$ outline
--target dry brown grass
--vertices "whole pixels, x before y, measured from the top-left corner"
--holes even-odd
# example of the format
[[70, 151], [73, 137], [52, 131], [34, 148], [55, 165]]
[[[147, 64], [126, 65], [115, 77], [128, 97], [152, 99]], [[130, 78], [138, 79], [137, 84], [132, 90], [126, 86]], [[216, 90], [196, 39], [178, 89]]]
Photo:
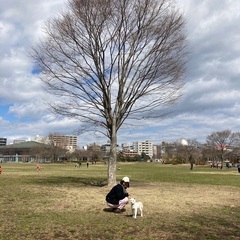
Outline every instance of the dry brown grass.
[[0, 200], [1, 209], [0, 224], [0, 240], [53, 239], [62, 239], [66, 240], [83, 239], [150, 240], [164, 239], [168, 240], [179, 239], [197, 239], [201, 240], [210, 239], [230, 239], [235, 240], [239, 239], [239, 225], [240, 191], [238, 187], [194, 184], [162, 183], [132, 183], [129, 192], [138, 201], [142, 201], [144, 205], [144, 216], [133, 220], [129, 203], [125, 213], [117, 214], [106, 211], [105, 195], [110, 190], [109, 186], [99, 187], [82, 184], [82, 181], [76, 183], [74, 179], [60, 182], [53, 180], [54, 174], [52, 170], [52, 176], [49, 172], [37, 174], [32, 172], [18, 173], [10, 172], [2, 175], [0, 185], [2, 194]]
[[[225, 208], [229, 208], [235, 211], [240, 207], [240, 192], [235, 188], [212, 186], [183, 186], [176, 184], [170, 184], [164, 183], [162, 184], [148, 184], [144, 186], [133, 186], [129, 191], [138, 201], [142, 201], [144, 205], [144, 218], [139, 217], [135, 220], [130, 217], [131, 213], [130, 204], [126, 206], [126, 212], [120, 215], [117, 215], [109, 212], [103, 211], [106, 207], [105, 200], [105, 194], [109, 191], [109, 187], [85, 187], [81, 188], [57, 187], [53, 189], [50, 187], [45, 187], [40, 190], [43, 194], [50, 192], [52, 199], [49, 203], [45, 204], [38, 202], [27, 208], [35, 213], [48, 212], [67, 216], [75, 213], [79, 219], [79, 225], [69, 228], [70, 227], [63, 228], [62, 224], [59, 226], [50, 225], [47, 230], [45, 239], [76, 239], [85, 239], [108, 239], [109, 233], [106, 229], [102, 232], [101, 224], [105, 223], [107, 228], [114, 229], [116, 225], [121, 224], [126, 225], [126, 229], [116, 226], [115, 232], [110, 234], [116, 239], [205, 239], [205, 235], [190, 235], [186, 229], [192, 227], [185, 223], [181, 226], [185, 228], [182, 233], [179, 224], [186, 219], [208, 216], [209, 220], [203, 228], [208, 227], [214, 232], [210, 225], [213, 218], [222, 217], [217, 215]], [[221, 239], [221, 232], [226, 232], [223, 226], [223, 229], [218, 229], [218, 234], [215, 239]], [[30, 191], [39, 195], [39, 188], [32, 186]], [[233, 236], [228, 239], [238, 239]], [[68, 231], [74, 231], [73, 235]], [[174, 229], [179, 229], [176, 233]], [[54, 236], [50, 232], [55, 232]], [[224, 216], [225, 220], [229, 217]], [[213, 213], [217, 210], [217, 214]], [[127, 232], [128, 236], [124, 236]]]
[[[183, 214], [200, 213], [205, 209], [209, 209], [209, 207], [215, 208], [219, 208], [227, 206], [230, 207], [240, 207], [240, 191], [234, 187], [218, 186], [211, 186], [193, 185], [185, 186], [174, 184], [160, 183], [162, 184], [147, 184], [143, 186], [132, 186], [129, 190], [130, 194], [138, 200], [143, 202], [145, 215], [149, 217], [156, 214], [167, 215]], [[108, 187], [101, 187], [103, 188], [89, 186], [80, 189], [78, 188], [67, 188], [69, 187], [54, 188], [54, 192], [58, 195], [64, 196], [64, 201], [60, 198], [56, 199], [54, 205], [49, 206], [53, 210], [58, 206], [58, 211], [65, 211], [68, 209], [72, 211], [75, 209], [79, 211], [84, 210], [95, 209], [101, 212], [104, 207], [106, 207], [105, 200], [105, 194], [111, 189]], [[40, 210], [46, 210], [44, 205], [38, 205]], [[35, 187], [32, 187], [32, 191], [39, 192], [39, 188]], [[45, 192], [52, 191], [53, 189], [45, 187]], [[128, 214], [130, 210], [130, 205], [128, 205], [126, 214]]]

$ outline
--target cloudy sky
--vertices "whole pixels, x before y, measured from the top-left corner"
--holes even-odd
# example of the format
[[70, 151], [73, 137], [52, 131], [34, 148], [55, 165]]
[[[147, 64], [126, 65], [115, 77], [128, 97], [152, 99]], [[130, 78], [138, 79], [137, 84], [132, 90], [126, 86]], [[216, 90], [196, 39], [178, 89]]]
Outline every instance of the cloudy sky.
[[[236, 0], [175, 0], [184, 13], [187, 22], [186, 26], [190, 52], [188, 66], [188, 71], [186, 75], [186, 84], [183, 90], [183, 95], [179, 102], [171, 109], [171, 114], [157, 121], [147, 120], [139, 125], [131, 126], [125, 126], [123, 130], [119, 132], [119, 143], [150, 140], [157, 144], [163, 141], [171, 142], [182, 138], [189, 139], [196, 139], [204, 143], [207, 135], [213, 132], [228, 129], [234, 131], [240, 131], [240, 13], [240, 1]], [[7, 137], [9, 144], [15, 139], [34, 139], [37, 134], [44, 137], [51, 133], [56, 132], [64, 134], [74, 134], [80, 123], [67, 119], [58, 119], [49, 111], [44, 103], [45, 94], [28, 54], [29, 49], [37, 42], [42, 34], [42, 27], [46, 19], [56, 14], [63, 9], [67, 0], [0, 0], [0, 107], [0, 137]], [[108, 140], [90, 133], [85, 133], [78, 136], [80, 147], [93, 142], [104, 143]]]

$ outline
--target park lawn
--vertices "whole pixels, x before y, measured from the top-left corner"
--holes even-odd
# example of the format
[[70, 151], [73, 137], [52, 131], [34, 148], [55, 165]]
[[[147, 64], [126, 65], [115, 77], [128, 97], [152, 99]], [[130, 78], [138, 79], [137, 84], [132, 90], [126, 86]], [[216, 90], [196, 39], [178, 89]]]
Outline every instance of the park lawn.
[[167, 239], [230, 239], [234, 240], [240, 238], [240, 216], [239, 212], [240, 202], [240, 176], [236, 168], [228, 169], [212, 169], [208, 166], [197, 166], [191, 171], [188, 165], [162, 165], [158, 163], [118, 163], [117, 177], [119, 181], [125, 175], [129, 176], [131, 181], [129, 191], [131, 195], [144, 204], [144, 214], [143, 218], [132, 219], [130, 205], [127, 205], [125, 213], [119, 214], [108, 212], [105, 202], [105, 195], [111, 189], [106, 185], [107, 166], [103, 164], [89, 165], [88, 169], [84, 163], [80, 168], [75, 168], [73, 164], [41, 164], [41, 172], [36, 172], [36, 164], [30, 163], [2, 163], [3, 172], [0, 176], [0, 189], [1, 193], [0, 202], [1, 211], [0, 218], [0, 240], [53, 239], [99, 239], [144, 240]]

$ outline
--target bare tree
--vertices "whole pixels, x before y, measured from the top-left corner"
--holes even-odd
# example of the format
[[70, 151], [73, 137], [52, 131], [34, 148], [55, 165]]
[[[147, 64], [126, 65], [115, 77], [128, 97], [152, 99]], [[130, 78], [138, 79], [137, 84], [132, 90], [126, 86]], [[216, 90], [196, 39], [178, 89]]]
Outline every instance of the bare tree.
[[182, 77], [185, 70], [186, 52], [186, 38], [184, 30], [185, 23], [182, 15], [177, 9], [173, 0], [69, 0], [68, 10], [54, 19], [48, 20], [45, 27], [45, 38], [33, 48], [32, 56], [42, 74], [42, 79], [45, 84], [46, 90], [59, 98], [49, 103], [56, 114], [77, 119], [89, 130], [99, 130], [109, 138], [111, 146], [108, 168], [108, 186], [116, 183], [117, 132], [126, 120], [132, 118], [140, 119], [154, 117], [160, 117], [162, 113], [162, 107], [172, 104], [178, 99], [183, 84]]
[[179, 140], [174, 143], [175, 147], [175, 151], [176, 157], [177, 157], [179, 162], [183, 163], [190, 162], [198, 162], [201, 156], [201, 144], [195, 139], [189, 139], [184, 141], [186, 141], [186, 144], [182, 143], [181, 140]]
[[218, 151], [215, 147], [210, 145], [204, 144], [202, 150], [202, 158], [204, 159], [202, 159], [205, 163], [209, 161], [212, 161], [210, 162], [214, 163], [216, 159], [217, 154], [218, 156]]
[[230, 130], [224, 130], [222, 131], [218, 131], [214, 132], [207, 136], [207, 144], [213, 147], [218, 150], [220, 160], [223, 161], [224, 159], [224, 155], [233, 149], [234, 147], [239, 146], [240, 140], [240, 132], [232, 133], [232, 131]]
[[48, 136], [48, 143], [45, 149], [46, 154], [48, 155], [52, 162], [56, 162], [59, 158], [65, 156], [65, 155], [67, 151], [66, 146], [67, 143], [64, 138], [63, 140], [61, 137], [61, 140], [57, 137], [61, 135], [57, 133], [50, 133]]

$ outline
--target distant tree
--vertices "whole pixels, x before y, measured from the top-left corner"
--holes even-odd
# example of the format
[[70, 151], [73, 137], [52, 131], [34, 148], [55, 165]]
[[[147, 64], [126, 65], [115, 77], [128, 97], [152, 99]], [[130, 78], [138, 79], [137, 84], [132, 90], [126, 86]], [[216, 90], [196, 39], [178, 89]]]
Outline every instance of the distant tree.
[[45, 27], [45, 37], [33, 50], [32, 55], [41, 73], [46, 90], [59, 98], [48, 103], [55, 113], [76, 119], [85, 124], [83, 129], [99, 130], [110, 139], [111, 148], [108, 163], [108, 185], [116, 184], [117, 132], [126, 120], [130, 118], [140, 119], [153, 117], [157, 118], [163, 115], [162, 108], [176, 102], [179, 97], [179, 92], [183, 85], [182, 77], [185, 71], [186, 53], [186, 40], [184, 28], [185, 23], [182, 15], [177, 9], [173, 0], [166, 0], [69, 0], [67, 12], [60, 15], [56, 18], [48, 21]]
[[226, 156], [223, 157], [226, 158], [224, 157], [228, 158], [232, 160], [231, 161], [234, 163], [238, 163], [240, 160], [240, 145], [239, 145], [237, 146], [236, 146], [232, 148], [227, 152]]
[[224, 154], [226, 157], [226, 153], [230, 152], [234, 147], [239, 146], [240, 140], [240, 132], [237, 132], [235, 133], [230, 130], [222, 130], [224, 131], [219, 131], [213, 132], [209, 135], [207, 136], [206, 140], [208, 145], [211, 146], [217, 150], [218, 156], [222, 162], [224, 159]]
[[137, 162], [141, 161], [141, 156], [140, 155], [136, 155], [134, 158], [134, 161], [139, 161]]
[[91, 158], [91, 161], [94, 162], [100, 159], [102, 159], [103, 155], [101, 149], [101, 147], [95, 143], [93, 144], [88, 146], [88, 151]]
[[30, 157], [34, 159], [34, 160], [38, 162], [38, 161], [42, 161], [44, 158], [42, 156], [43, 151], [44, 147], [44, 144], [41, 145], [43, 146], [38, 146], [37, 148], [37, 146], [30, 149], [29, 148], [29, 153]]
[[182, 142], [180, 141], [176, 141], [175, 144], [175, 150], [176, 158], [178, 159], [178, 163], [185, 163], [190, 162], [195, 163], [195, 161], [199, 161], [201, 157], [201, 151], [202, 145], [195, 139], [189, 139], [184, 141], [186, 141], [186, 144], [182, 144]]
[[162, 158], [164, 163], [171, 163], [174, 155], [176, 151], [176, 148], [175, 143], [169, 143], [163, 142], [162, 145]]
[[218, 156], [218, 151], [215, 147], [207, 145], [208, 144], [204, 144], [202, 147], [201, 153], [202, 155], [202, 161], [206, 163], [206, 162], [210, 161], [214, 162], [216, 159], [217, 154]]
[[145, 153], [146, 152], [142, 152], [141, 155], [141, 159], [142, 161], [146, 161], [150, 159], [150, 156]]
[[43, 150], [43, 154], [46, 158], [51, 159], [51, 162], [56, 162], [60, 157], [64, 157], [67, 151], [66, 146], [66, 142], [62, 141], [59, 141], [54, 138], [54, 136], [57, 136], [61, 134], [55, 133], [50, 133], [48, 136], [47, 141], [47, 145]]
[[117, 161], [121, 162], [125, 162], [126, 160], [122, 153], [123, 152], [119, 152], [117, 155]]
[[176, 154], [174, 154], [175, 162], [180, 163], [186, 163], [189, 156], [189, 152], [187, 148], [187, 146], [177, 145], [176, 150]]
[[80, 163], [85, 160], [88, 160], [91, 156], [91, 152], [87, 151], [89, 150], [82, 149], [78, 149], [74, 151], [73, 155], [78, 163]]
[[169, 154], [168, 153], [164, 153], [162, 156], [163, 163], [168, 163], [169, 161]]
[[188, 150], [190, 153], [188, 157], [188, 161], [191, 163], [192, 162], [197, 164], [200, 163], [200, 162], [202, 158], [202, 147], [203, 147], [201, 143], [196, 140], [198, 139], [189, 139], [187, 140], [188, 144]]
[[155, 150], [152, 158], [155, 159], [161, 159], [161, 154], [162, 156], [161, 151], [161, 145], [155, 145], [154, 147], [156, 151]]

